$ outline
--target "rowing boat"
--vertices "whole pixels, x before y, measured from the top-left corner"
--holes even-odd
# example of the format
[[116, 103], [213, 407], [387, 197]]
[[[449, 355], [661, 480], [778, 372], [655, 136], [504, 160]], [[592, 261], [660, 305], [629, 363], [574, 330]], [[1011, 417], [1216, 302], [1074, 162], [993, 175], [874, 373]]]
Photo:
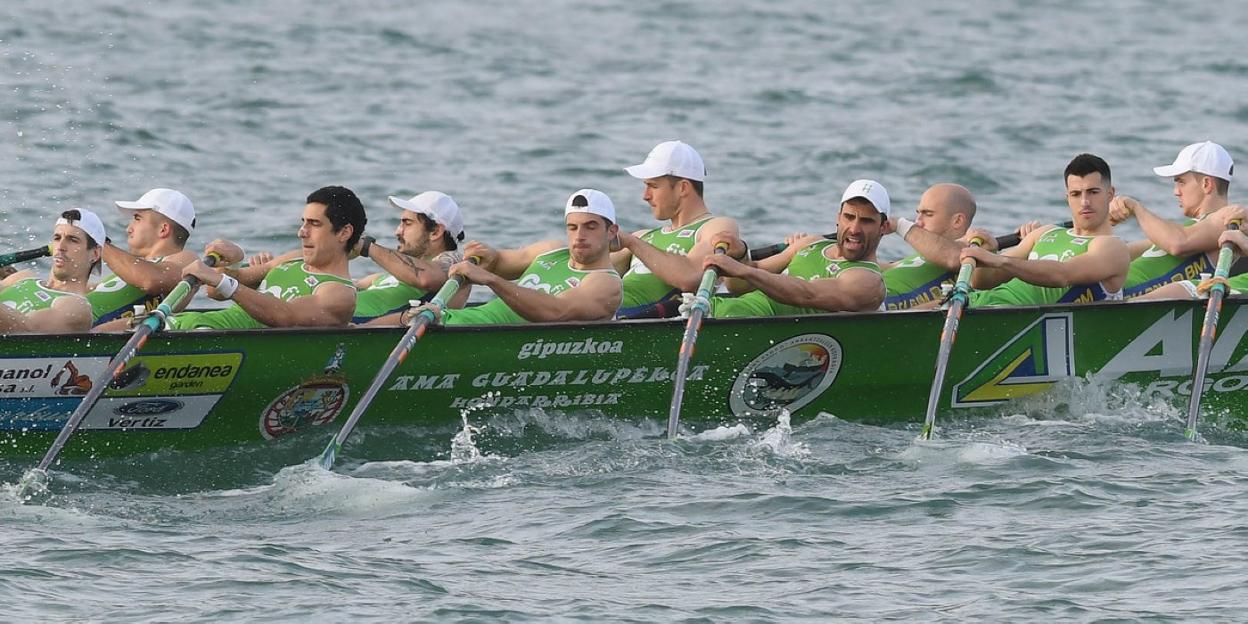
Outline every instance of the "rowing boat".
[[[400, 328], [380, 329], [205, 331], [156, 335], [103, 395], [63, 454], [68, 457], [120, 456], [162, 449], [207, 449], [302, 437], [323, 441], [334, 432], [402, 334]], [[684, 321], [675, 319], [596, 323], [434, 328], [381, 389], [362, 427], [455, 424], [467, 408], [482, 413], [534, 410], [660, 421], [669, 412], [676, 347], [680, 342]], [[711, 319], [706, 322], [687, 379], [682, 422], [694, 429], [739, 421], [772, 422], [781, 409], [798, 421], [825, 412], [843, 419], [877, 424], [922, 422], [943, 314], [935, 310], [747, 319]], [[1162, 301], [976, 310], [966, 316], [949, 365], [939, 413], [954, 416], [1045, 391], [1074, 377], [1133, 384], [1145, 393], [1180, 405], [1190, 393], [1193, 350], [1201, 319], [1199, 302]], [[0, 342], [0, 458], [41, 454], [126, 336], [122, 334], [10, 335]], [[1227, 413], [1226, 426], [1239, 428], [1248, 422], [1248, 304], [1232, 298], [1226, 304], [1206, 383], [1206, 414]], [[350, 452], [368, 456], [363, 442]]]

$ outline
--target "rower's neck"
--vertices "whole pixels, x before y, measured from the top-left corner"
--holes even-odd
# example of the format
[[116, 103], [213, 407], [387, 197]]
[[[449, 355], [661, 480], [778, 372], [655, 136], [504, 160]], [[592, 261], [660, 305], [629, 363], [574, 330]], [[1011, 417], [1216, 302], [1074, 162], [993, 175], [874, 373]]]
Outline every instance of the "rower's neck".
[[345, 254], [333, 258], [326, 262], [315, 264], [305, 258], [303, 260], [305, 271], [312, 273], [318, 273], [334, 275], [345, 277], [350, 277], [348, 259]]
[[53, 290], [78, 294], [85, 295], [89, 289], [88, 278], [80, 279], [60, 280], [50, 275], [42, 282], [46, 287]]
[[577, 261], [573, 257], [569, 257], [568, 266], [574, 270], [583, 271], [588, 271], [605, 269], [610, 268], [614, 268], [609, 254], [603, 254], [603, 257], [593, 262], [582, 263]]
[[158, 258], [162, 258], [171, 256], [181, 252], [183, 250], [171, 239], [163, 239], [158, 242], [141, 257], [147, 260], [154, 260]]
[[1201, 204], [1197, 213], [1197, 217], [1205, 217], [1229, 205], [1228, 199], [1217, 195], [1209, 195]]
[[1069, 229], [1075, 236], [1086, 237], [1109, 235], [1113, 235], [1113, 225], [1107, 220], [1099, 226], [1092, 228], [1083, 228], [1076, 226]]
[[686, 205], [682, 207], [671, 220], [671, 225], [673, 229], [678, 229], [706, 218], [710, 215], [709, 211], [701, 198], [696, 198], [688, 201]]

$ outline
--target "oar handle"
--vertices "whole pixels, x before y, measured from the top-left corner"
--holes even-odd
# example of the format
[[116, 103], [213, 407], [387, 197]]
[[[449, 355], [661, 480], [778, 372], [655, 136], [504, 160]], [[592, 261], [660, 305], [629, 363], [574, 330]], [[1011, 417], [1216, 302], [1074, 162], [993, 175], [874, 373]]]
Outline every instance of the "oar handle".
[[32, 249], [4, 254], [0, 254], [0, 267], [8, 266], [12, 264], [23, 262], [53, 255], [54, 251], [53, 245], [49, 244], [44, 246]]
[[[163, 299], [157, 308], [143, 320], [142, 325], [146, 325], [149, 329], [149, 333], [165, 329], [167, 319], [181, 303], [201, 282], [195, 275], [188, 275], [183, 278]], [[214, 251], [206, 254], [201, 260], [207, 267], [214, 267], [224, 259], [222, 255]]]

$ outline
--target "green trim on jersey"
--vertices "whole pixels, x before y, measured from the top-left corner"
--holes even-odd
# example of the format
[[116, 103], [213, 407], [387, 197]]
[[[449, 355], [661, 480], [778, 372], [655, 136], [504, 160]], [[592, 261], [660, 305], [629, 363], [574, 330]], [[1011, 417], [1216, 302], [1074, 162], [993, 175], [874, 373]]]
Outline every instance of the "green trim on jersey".
[[[1060, 303], [1085, 303], [1093, 301], [1122, 299], [1122, 291], [1108, 292], [1101, 283], [1074, 286], [1067, 288], [1037, 286], [1015, 278], [994, 288], [972, 292], [969, 301], [970, 307], [1040, 305]], [[1039, 237], [1028, 256], [1027, 260], [1051, 260], [1063, 262], [1085, 253], [1096, 236], [1076, 236], [1071, 229], [1056, 227], [1047, 231]]]
[[[609, 273], [618, 277], [618, 273], [613, 269], [578, 270], [570, 266], [570, 249], [560, 248], [538, 255], [516, 282], [518, 286], [547, 293], [555, 296], [579, 285], [584, 278], [593, 273]], [[470, 308], [443, 311], [442, 322], [445, 325], [514, 324], [530, 322], [515, 312], [500, 299], [496, 298], [484, 304]]]
[[[661, 301], [679, 297], [681, 291], [666, 283], [652, 273], [650, 269], [634, 255], [629, 268], [622, 278], [623, 288], [623, 297], [620, 309], [625, 314], [620, 317], [625, 319], [628, 309], [643, 306], [648, 306]], [[696, 242], [698, 231], [714, 217], [710, 214], [683, 227], [668, 231], [667, 226], [654, 228], [640, 235], [640, 239], [663, 251], [681, 255], [687, 255]]]
[[[1182, 258], [1170, 254], [1153, 244], [1130, 264], [1128, 275], [1124, 288], [1124, 297], [1131, 298], [1141, 296], [1169, 283], [1181, 281], [1198, 281], [1201, 273], [1213, 273], [1215, 267], [1207, 253], [1198, 253]], [[1188, 219], [1183, 226], [1187, 227], [1199, 222], [1199, 219]]]
[[83, 297], [79, 294], [52, 289], [44, 285], [43, 281], [35, 278], [28, 278], [19, 281], [0, 291], [0, 305], [4, 305], [24, 315], [51, 308], [56, 300], [63, 297]]
[[[93, 325], [97, 325], [120, 318], [130, 318], [134, 316], [133, 306], [142, 305], [148, 313], [155, 309], [163, 299], [164, 295], [150, 295], [145, 291], [124, 281], [121, 277], [114, 273], [105, 278], [87, 293], [86, 297], [92, 308]], [[159, 257], [148, 261], [154, 263], [161, 263], [165, 258]]]
[[885, 309], [890, 310], [901, 310], [943, 299], [942, 283], [951, 282], [956, 278], [955, 274], [944, 267], [927, 261], [920, 254], [914, 254], [901, 260], [882, 274], [886, 290]]
[[[827, 257], [828, 250], [835, 248], [837, 242], [824, 240], [811, 243], [797, 252], [782, 274], [808, 281], [839, 278], [846, 270], [857, 269], [869, 270], [882, 277], [882, 272], [875, 262], [842, 260]], [[829, 312], [818, 308], [793, 306], [775, 301], [761, 291], [753, 291], [737, 297], [711, 297], [711, 316], [718, 318], [819, 314]]]
[[[293, 259], [270, 269], [257, 291], [273, 295], [283, 301], [290, 301], [296, 298], [313, 294], [319, 286], [329, 283], [339, 283], [355, 289], [354, 283], [349, 279], [329, 274], [308, 272], [302, 259]], [[199, 329], [255, 329], [268, 327], [248, 315], [239, 304], [233, 303], [225, 309], [202, 312], [182, 312], [169, 317], [169, 328], [178, 330]]]

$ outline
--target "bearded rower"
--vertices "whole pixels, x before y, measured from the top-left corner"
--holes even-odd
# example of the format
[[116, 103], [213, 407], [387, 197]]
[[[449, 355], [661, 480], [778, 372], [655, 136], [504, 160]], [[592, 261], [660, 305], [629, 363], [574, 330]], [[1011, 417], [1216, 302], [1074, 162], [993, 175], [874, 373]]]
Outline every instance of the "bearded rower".
[[676, 316], [681, 292], [697, 290], [701, 276], [701, 260], [712, 253], [711, 239], [719, 234], [738, 235], [738, 226], [732, 218], [712, 216], [703, 198], [706, 169], [702, 158], [694, 148], [680, 141], [667, 141], [656, 146], [641, 164], [626, 168], [627, 173], [644, 182], [643, 200], [649, 205], [654, 219], [669, 222], [659, 227], [620, 236], [622, 250], [613, 255], [615, 268], [623, 273], [623, 301], [616, 318], [658, 318]]
[[1039, 228], [1028, 234], [1019, 245], [1000, 254], [995, 253], [995, 239], [985, 230], [972, 229], [968, 235], [985, 240], [985, 247], [965, 247], [961, 253], [961, 260], [974, 259], [978, 267], [972, 274], [972, 286], [981, 290], [971, 293], [970, 306], [1035, 305], [1121, 299], [1130, 259], [1126, 244], [1112, 233], [1112, 225], [1109, 220], [1109, 205], [1114, 195], [1109, 166], [1103, 159], [1091, 154], [1079, 154], [1065, 168], [1066, 197], [1074, 226], [1069, 229], [1056, 226]]
[[1162, 290], [1154, 296], [1160, 298], [1196, 296], [1194, 281], [1203, 273], [1212, 273], [1219, 245], [1218, 240], [1227, 219], [1221, 218], [1228, 206], [1228, 191], [1233, 172], [1233, 161], [1225, 149], [1216, 143], [1206, 141], [1186, 146], [1171, 165], [1153, 168], [1156, 175], [1173, 179], [1173, 193], [1186, 220], [1182, 223], [1172, 222], [1159, 217], [1133, 198], [1122, 196], [1116, 197], [1110, 207], [1111, 219], [1115, 224], [1134, 217], [1148, 238], [1130, 244], [1133, 259], [1124, 292], [1130, 299]]
[[359, 290], [352, 322], [357, 324], [380, 325], [396, 325], [403, 310], [410, 309], [410, 301], [428, 301], [446, 280], [449, 267], [463, 259], [457, 243], [464, 240], [464, 221], [459, 207], [450, 196], [436, 191], [427, 191], [407, 199], [389, 196], [389, 203], [402, 211], [395, 235], [397, 246], [392, 250], [365, 239], [359, 255], [370, 258], [385, 270], [355, 281]]
[[98, 284], [86, 295], [91, 304], [95, 324], [100, 325], [114, 320], [131, 318], [137, 305], [151, 312], [181, 279], [182, 269], [195, 260], [195, 254], [184, 247], [196, 224], [195, 212], [189, 197], [176, 190], [160, 188], [148, 191], [136, 201], [116, 201], [115, 206], [130, 217], [126, 231], [129, 253], [107, 242], [102, 247], [102, 257], [113, 273]]
[[[538, 322], [610, 320], [619, 306], [622, 294], [621, 279], [611, 262], [610, 247], [618, 232], [614, 207], [608, 196], [594, 189], [581, 189], [570, 196], [565, 206], [566, 241], [545, 241], [514, 250], [497, 250], [476, 241], [469, 242], [464, 251], [465, 257], [478, 257], [481, 263], [462, 262], [450, 267], [450, 276], [462, 275], [468, 282], [489, 287], [497, 298], [482, 305], [465, 309], [433, 310], [444, 325], [495, 324]], [[414, 310], [406, 313], [405, 325], [414, 317]]]
[[99, 267], [101, 260], [100, 248], [107, 240], [103, 224], [97, 215], [88, 209], [64, 211], [57, 221], [52, 236], [52, 266], [46, 281], [15, 274], [0, 281], [0, 334], [35, 332], [51, 333], [87, 331], [91, 326], [91, 307], [86, 298], [90, 273]]
[[[709, 315], [717, 318], [811, 314], [844, 311], [871, 311], [881, 309], [885, 296], [884, 282], [876, 258], [876, 250], [882, 236], [887, 232], [890, 201], [885, 187], [875, 180], [860, 179], [851, 183], [843, 193], [837, 220], [837, 241], [831, 241], [819, 236], [805, 237], [779, 254], [757, 262], [756, 266], [747, 265], [727, 255], [709, 255], [702, 261], [705, 268], [715, 268], [720, 275], [730, 277], [729, 288], [735, 292], [751, 289], [738, 297], [712, 297]], [[729, 242], [729, 254], [742, 244], [732, 236], [722, 235], [711, 243]]]
[[[348, 325], [355, 307], [356, 290], [348, 269], [348, 251], [355, 247], [364, 230], [366, 218], [363, 206], [353, 192], [339, 185], [319, 189], [308, 196], [297, 234], [301, 242], [301, 257], [287, 260], [282, 258], [236, 271], [210, 268], [198, 260], [184, 269], [184, 275], [193, 275], [209, 287], [207, 295], [218, 300], [232, 300], [233, 304], [225, 309], [203, 312], [183, 312], [169, 317], [171, 329], [246, 329], [270, 327], [334, 327]], [[227, 259], [242, 259], [242, 250], [232, 243], [214, 240], [205, 251], [222, 253]]]

